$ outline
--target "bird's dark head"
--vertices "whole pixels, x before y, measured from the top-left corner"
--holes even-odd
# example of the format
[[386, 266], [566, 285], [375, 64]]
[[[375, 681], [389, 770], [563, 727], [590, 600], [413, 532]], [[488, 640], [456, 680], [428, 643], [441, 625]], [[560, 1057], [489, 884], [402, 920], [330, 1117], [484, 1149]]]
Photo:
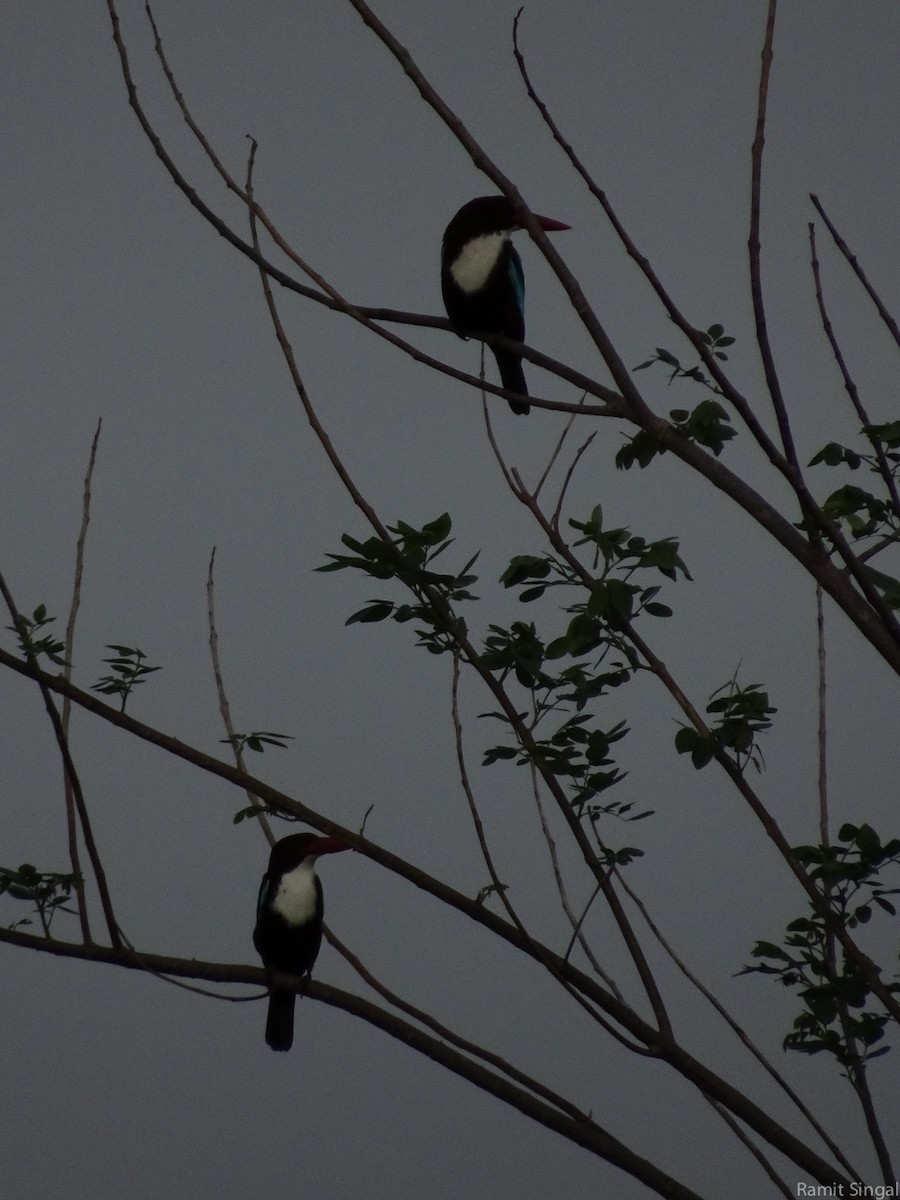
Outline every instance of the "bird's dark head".
[[[475, 198], [463, 205], [451, 220], [445, 231], [444, 245], [461, 246], [473, 238], [487, 234], [512, 232], [523, 227], [508, 198], [502, 195]], [[536, 219], [543, 230], [561, 231], [570, 229], [570, 225], [536, 214]]]
[[307, 832], [285, 836], [272, 847], [269, 864], [269, 873], [279, 875], [290, 871], [306, 859], [315, 859], [324, 855], [349, 850], [349, 846], [335, 838]]

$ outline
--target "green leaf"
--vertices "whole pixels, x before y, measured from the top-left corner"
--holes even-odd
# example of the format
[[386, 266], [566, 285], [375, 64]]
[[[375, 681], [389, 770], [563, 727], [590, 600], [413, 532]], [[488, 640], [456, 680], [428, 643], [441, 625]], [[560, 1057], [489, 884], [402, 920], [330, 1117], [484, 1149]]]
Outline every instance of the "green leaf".
[[382, 621], [390, 617], [394, 610], [394, 603], [387, 601], [370, 601], [365, 608], [359, 610], [346, 619], [345, 624], [349, 626], [354, 623], [374, 623]]
[[643, 605], [643, 611], [651, 615], [663, 618], [671, 617], [674, 611], [668, 606], [664, 604], [656, 602], [651, 602]]
[[423, 526], [422, 532], [428, 544], [433, 545], [445, 540], [450, 532], [452, 527], [452, 522], [448, 513], [444, 512], [441, 516]]
[[900, 608], [900, 581], [879, 571], [865, 564], [862, 569], [882, 594], [891, 608]]
[[522, 555], [511, 558], [509, 565], [500, 577], [500, 582], [507, 588], [518, 586], [523, 582], [544, 579], [550, 574], [552, 564], [544, 558], [530, 555]]
[[485, 752], [482, 762], [483, 766], [490, 765], [497, 761], [515, 759], [519, 752], [516, 747], [498, 746], [490, 749]]

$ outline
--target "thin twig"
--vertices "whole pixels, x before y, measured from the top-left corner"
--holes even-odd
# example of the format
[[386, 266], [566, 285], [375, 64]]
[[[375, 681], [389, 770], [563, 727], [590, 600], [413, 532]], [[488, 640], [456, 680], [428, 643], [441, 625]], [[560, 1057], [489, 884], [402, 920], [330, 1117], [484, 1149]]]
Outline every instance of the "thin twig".
[[811, 194], [809, 198], [824, 221], [835, 244], [854, 272], [875, 306], [883, 322], [900, 348], [900, 327], [881, 300], [846, 242], [840, 234], [824, 209], [817, 195]]
[[859, 552], [858, 557], [860, 563], [866, 562], [881, 553], [886, 549], [898, 544], [900, 541], [900, 531], [895, 531], [881, 538], [875, 543], [866, 549]]
[[[64, 677], [70, 681], [73, 665], [76, 622], [81, 600], [85, 546], [90, 519], [91, 495], [91, 486], [102, 422], [99, 418], [92, 442], [83, 486], [82, 519], [76, 546], [76, 557], [72, 596], [66, 630], [65, 649]], [[64, 771], [64, 787], [69, 855], [73, 873], [78, 913], [83, 939], [88, 943], [92, 941], [87, 903], [86, 890], [80, 864], [75, 800], [68, 772]], [[68, 699], [64, 699], [61, 708], [61, 726], [64, 738], [68, 741], [71, 706]]]
[[[209, 637], [209, 645], [220, 711], [228, 740], [232, 748], [238, 770], [247, 771], [242, 749], [231, 717], [230, 706], [224, 684], [218, 649], [218, 635], [215, 618], [214, 581], [214, 563], [216, 550], [213, 546], [209, 562], [206, 590]], [[264, 809], [257, 806], [257, 797], [247, 790], [247, 796], [251, 805], [257, 808], [256, 817], [270, 846], [274, 845], [276, 838]]]
[[[835, 1003], [842, 1032], [847, 1060], [847, 1076], [860, 1103], [868, 1130], [887, 1184], [895, 1180], [890, 1154], [879, 1121], [868, 1083], [867, 1065], [861, 1053], [846, 999], [840, 992], [841, 975], [839, 969], [835, 933], [829, 922], [826, 926], [825, 959], [827, 977], [835, 990]], [[827, 730], [826, 649], [824, 619], [821, 590], [816, 588], [818, 685], [818, 783], [820, 840], [823, 848], [830, 846], [828, 788], [827, 783]], [[830, 902], [832, 888], [828, 875], [823, 883], [823, 895]]]
[[[595, 1007], [587, 1001], [571, 983], [556, 970], [553, 959], [541, 955], [540, 944], [531, 937], [508, 897], [506, 886], [499, 877], [485, 836], [484, 829], [468, 776], [463, 745], [463, 732], [458, 709], [459, 657], [458, 653], [453, 660], [452, 695], [452, 720], [460, 781], [469, 807], [482, 855], [496, 893], [508, 916], [524, 938], [535, 947], [537, 957], [574, 1000], [613, 1038], [632, 1052], [642, 1055], [650, 1055], [654, 1053], [626, 1038], [597, 1012]], [[613, 985], [610, 990], [621, 1000], [621, 993]], [[606, 976], [598, 969], [598, 974], [608, 983]]]
[[[585, 921], [595, 901], [601, 894], [600, 886], [596, 885], [584, 905], [579, 917], [573, 920], [573, 933], [567, 945], [563, 956], [567, 961], [570, 957], [577, 941], [584, 945], [582, 930]], [[603, 976], [609, 987], [610, 980]], [[594, 959], [590, 958], [592, 965], [594, 965]]]
[[[297, 394], [310, 425], [325, 453], [349, 495], [379, 536], [386, 541], [390, 541], [389, 532], [356, 485], [335, 449], [324, 427], [321, 423], [305, 387], [291, 344], [286, 334], [275, 304], [268, 273], [260, 267], [260, 278], [265, 300], [273, 325], [278, 343], [286, 362]], [[251, 147], [247, 168], [247, 191], [249, 199], [253, 199], [252, 180], [257, 144], [251, 137]], [[254, 251], [258, 251], [259, 245], [255, 203], [248, 206]]]
[[531, 777], [532, 781], [532, 791], [543, 835], [547, 848], [562, 908], [572, 928], [572, 936], [563, 954], [563, 959], [568, 960], [576, 942], [580, 945], [592, 968], [614, 995], [623, 998], [621, 992], [613, 978], [602, 968], [583, 932], [583, 924], [591, 904], [601, 892], [600, 884], [596, 883], [590, 898], [580, 917], [576, 917], [571, 905], [563, 876], [555, 839], [549, 824], [540, 793], [539, 776], [532, 763]]
[[535, 498], [539, 496], [544, 484], [561, 452], [565, 442], [574, 424], [575, 414], [572, 414], [562, 429], [556, 444], [540, 477], [533, 491]]
[[[818, 714], [817, 737], [817, 756], [818, 760], [817, 787], [819, 802], [819, 833], [821, 845], [827, 848], [830, 844], [828, 804], [827, 763], [827, 720], [826, 699], [827, 695], [826, 654], [824, 616], [821, 586], [816, 586], [817, 662], [817, 702]], [[830, 894], [830, 885], [826, 877], [824, 892], [826, 899]]]
[[454, 653], [452, 668], [451, 703], [451, 717], [454, 733], [454, 742], [460, 781], [466, 799], [479, 847], [492, 884], [494, 892], [512, 922], [527, 937], [525, 928], [507, 894], [507, 887], [498, 874], [487, 840], [483, 824], [468, 774], [463, 743], [463, 733], [459, 710], [459, 655]]
[[550, 520], [551, 527], [558, 533], [559, 529], [559, 522], [565, 497], [575, 471], [580, 460], [591, 444], [596, 436], [597, 431], [593, 431], [577, 450], [567, 471], [561, 486], [556, 506]]
[[820, 266], [816, 249], [815, 226], [811, 221], [808, 225], [812, 267], [817, 304], [823, 329], [842, 377], [845, 388], [862, 426], [862, 431], [871, 445], [878, 464], [879, 472], [891, 498], [895, 514], [900, 518], [900, 500], [893, 471], [885, 453], [881, 440], [872, 432], [870, 419], [860, 396], [859, 391], [848, 369], [836, 337], [826, 308], [821, 281]]
[[789, 1200], [793, 1200], [795, 1193], [780, 1177], [773, 1166], [755, 1143], [749, 1137], [742, 1127], [724, 1107], [707, 1097], [708, 1102], [720, 1118], [726, 1123], [733, 1133], [760, 1165], [765, 1173], [778, 1191]]
[[761, 278], [761, 252], [760, 231], [761, 209], [761, 186], [768, 88], [773, 58], [773, 45], [777, 0], [769, 0], [765, 38], [762, 52], [758, 97], [756, 131], [751, 153], [751, 194], [750, 227], [748, 242], [751, 292], [756, 332], [766, 380], [776, 417], [786, 458], [799, 475], [800, 469], [788, 415], [769, 338]]
[[516, 490], [509, 467], [499, 448], [494, 432], [486, 397], [482, 396], [482, 409], [488, 441], [505, 481], [512, 491]]

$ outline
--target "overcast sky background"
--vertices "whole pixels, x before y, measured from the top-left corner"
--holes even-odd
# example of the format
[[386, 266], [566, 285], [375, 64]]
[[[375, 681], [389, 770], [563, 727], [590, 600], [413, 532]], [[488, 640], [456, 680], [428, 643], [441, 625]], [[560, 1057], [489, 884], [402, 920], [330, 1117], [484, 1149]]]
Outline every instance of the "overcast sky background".
[[[104, 4], [5, 4], [0, 11], [0, 71], [4, 124], [2, 343], [4, 435], [0, 442], [3, 571], [22, 611], [44, 602], [65, 624], [87, 453], [98, 417], [103, 418], [74, 675], [85, 688], [102, 675], [107, 642], [140, 646], [162, 668], [130, 702], [134, 715], [215, 754], [224, 751], [206, 640], [204, 577], [215, 544], [221, 661], [238, 729], [282, 730], [297, 740], [250, 764], [263, 777], [352, 829], [374, 803], [366, 833], [472, 896], [487, 881], [458, 784], [449, 716], [449, 663], [414, 650], [409, 626], [343, 627], [344, 618], [383, 586], [313, 571], [345, 532], [368, 534], [305, 424], [265, 314], [255, 269], [209, 229], [170, 182], [128, 108]], [[391, 1198], [644, 1197], [645, 1189], [349, 1017], [308, 1001], [299, 1005], [294, 1053], [274, 1056], [263, 1044], [264, 1005], [205, 1001], [146, 976], [3, 948], [0, 1157], [6, 1194], [22, 1199], [291, 1196]], [[229, 167], [242, 177], [249, 133], [260, 141], [256, 195], [287, 237], [348, 299], [438, 314], [440, 234], [459, 204], [491, 190], [348, 4], [156, 2], [155, 15], [188, 103]], [[531, 0], [520, 32], [536, 86], [691, 321], [736, 335], [729, 365], [765, 419], [745, 271], [750, 156], [765, 3]], [[900, 10], [894, 1], [791, 0], [778, 15], [765, 173], [764, 245], [769, 321], [802, 457], [855, 428], [818, 324], [808, 263], [809, 191], [817, 191], [891, 308], [900, 308], [897, 238]], [[344, 854], [321, 864], [329, 924], [389, 986], [591, 1109], [610, 1131], [704, 1194], [738, 1200], [768, 1194], [761, 1174], [694, 1093], [598, 1036], [540, 973], [364, 858]], [[646, 631], [698, 704], [734, 672], [767, 686], [779, 712], [758, 786], [793, 843], [815, 838], [814, 601], [810, 581], [709, 487], [666, 458], [644, 473], [613, 470], [622, 430], [604, 422], [570, 492], [576, 517], [601, 502], [609, 520], [649, 537], [677, 536], [696, 583], [665, 589], [677, 616]], [[804, 905], [755, 824], [713, 769], [699, 775], [670, 749], [677, 715], [647, 680], [606, 701], [601, 722], [632, 724], [620, 758], [630, 778], [612, 797], [656, 809], [657, 818], [610, 834], [647, 852], [629, 876], [695, 969], [820, 1106], [821, 1115], [877, 1183], [854, 1108], [829, 1065], [781, 1055], [791, 998], [758, 978], [734, 978], [756, 938], [773, 938]], [[282, 293], [282, 309], [309, 391], [345, 463], [384, 519], [420, 523], [451, 511], [459, 565], [478, 549], [485, 596], [512, 553], [538, 552], [541, 540], [504, 487], [485, 442], [478, 395], [415, 364], [341, 317]], [[231, 824], [243, 795], [78, 712], [71, 738], [122, 927], [139, 949], [232, 962], [256, 961], [249, 935], [267, 844], [251, 824]], [[527, 104], [510, 49], [514, 3], [380, 2], [377, 11], [535, 209], [573, 226], [556, 240], [628, 364], [678, 342], [612, 233]], [[839, 615], [830, 614], [830, 774], [835, 820], [869, 820], [886, 836], [896, 834], [896, 681]], [[1, 864], [67, 869], [59, 759], [35, 688], [8, 675], [0, 685]], [[473, 718], [489, 704], [467, 680], [467, 751], [501, 872], [536, 933], [566, 945], [523, 771], [474, 769], [494, 732]], [[835, 325], [874, 420], [896, 418], [896, 353], [821, 229], [820, 256]], [[122, 0], [121, 15], [139, 90], [167, 144], [195, 187], [241, 231], [245, 221], [193, 146], [165, 89], [141, 5]], [[528, 284], [528, 341], [606, 383], [609, 379], [546, 267], [520, 234]], [[685, 1044], [784, 1117], [786, 1110], [726, 1033], [671, 980]], [[517, 420], [497, 401], [495, 427], [509, 459], [535, 480], [564, 420], [538, 411]], [[478, 348], [444, 332], [399, 330], [429, 352], [477, 372]], [[784, 493], [741, 441], [724, 458], [778, 501]], [[649, 372], [640, 377], [660, 412], [701, 398]], [[874, 1066], [873, 1088], [897, 1127], [896, 1064]], [[472, 611], [475, 631], [518, 613], [512, 596]], [[356, 978], [327, 946], [316, 975], [357, 990]], [[534, 393], [572, 401], [572, 390], [529, 368]], [[576, 902], [592, 890], [565, 847]], [[628, 975], [613, 942], [603, 966]], [[603, 948], [606, 923], [598, 911], [590, 936]], [[818, 495], [841, 482], [818, 472]], [[23, 914], [5, 897], [3, 923]]]

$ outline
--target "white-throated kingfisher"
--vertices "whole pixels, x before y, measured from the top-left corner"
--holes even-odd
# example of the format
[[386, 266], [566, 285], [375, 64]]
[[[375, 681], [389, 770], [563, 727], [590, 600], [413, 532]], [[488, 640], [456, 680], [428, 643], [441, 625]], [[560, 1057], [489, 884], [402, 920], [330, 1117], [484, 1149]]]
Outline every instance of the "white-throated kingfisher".
[[322, 937], [323, 895], [321, 883], [314, 870], [316, 859], [323, 855], [351, 849], [338, 839], [310, 833], [298, 833], [281, 838], [272, 848], [268, 867], [260, 885], [253, 942], [271, 976], [265, 1040], [274, 1051], [288, 1051], [293, 1043], [295, 987], [279, 985], [276, 973], [298, 976], [309, 975], [318, 954]]
[[[500, 334], [520, 342], [524, 341], [524, 275], [521, 260], [510, 239], [510, 234], [523, 226], [505, 195], [475, 198], [462, 206], [447, 226], [443, 236], [441, 262], [441, 287], [447, 314], [456, 333], [462, 337], [481, 333]], [[526, 398], [528, 394], [520, 355], [492, 347], [504, 388]], [[541, 228], [548, 231], [568, 230], [570, 226], [558, 221], [534, 214]], [[508, 400], [513, 413], [526, 415], [531, 408], [526, 399]]]

